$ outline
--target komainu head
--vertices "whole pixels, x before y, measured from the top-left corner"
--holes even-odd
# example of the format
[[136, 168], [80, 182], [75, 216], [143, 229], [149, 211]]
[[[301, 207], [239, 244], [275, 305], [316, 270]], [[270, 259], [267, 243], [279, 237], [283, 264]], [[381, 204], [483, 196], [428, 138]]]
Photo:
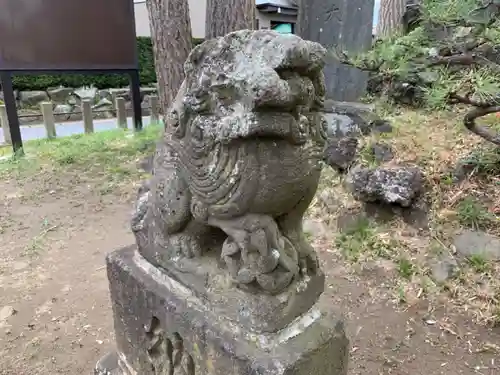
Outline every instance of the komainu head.
[[322, 70], [326, 51], [322, 46], [314, 42], [306, 41], [295, 35], [286, 35], [267, 30], [255, 31], [245, 30], [232, 33], [224, 37], [207, 41], [194, 49], [185, 64], [186, 79], [167, 117], [167, 124], [178, 138], [203, 138], [205, 142], [221, 142], [226, 143], [236, 139], [259, 136], [267, 137], [276, 136], [300, 143], [306, 140], [307, 132], [314, 121], [310, 115], [322, 107], [325, 91], [323, 74]]

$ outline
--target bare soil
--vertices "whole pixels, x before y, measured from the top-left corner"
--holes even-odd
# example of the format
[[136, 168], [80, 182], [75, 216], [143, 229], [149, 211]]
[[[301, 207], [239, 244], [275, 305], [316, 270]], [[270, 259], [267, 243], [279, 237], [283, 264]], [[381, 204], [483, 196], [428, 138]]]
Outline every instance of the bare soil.
[[[90, 374], [98, 358], [113, 348], [113, 331], [104, 258], [106, 253], [134, 242], [128, 223], [137, 184], [132, 182], [111, 188], [100, 178], [94, 178], [78, 169], [68, 169], [57, 174], [39, 173], [25, 179], [8, 178], [0, 182], [0, 375], [15, 375]], [[393, 374], [397, 375], [478, 374], [492, 375], [500, 373], [500, 330], [475, 324], [469, 316], [448, 309], [444, 299], [441, 306], [431, 305], [423, 298], [408, 304], [400, 304], [394, 294], [393, 276], [394, 270], [379, 261], [369, 266], [347, 266], [345, 261], [332, 246], [332, 234], [329, 227], [319, 222], [324, 231], [317, 231], [313, 239], [322, 259], [328, 277], [326, 291], [321, 301], [324, 307], [336, 310], [345, 316], [351, 343], [350, 375]]]

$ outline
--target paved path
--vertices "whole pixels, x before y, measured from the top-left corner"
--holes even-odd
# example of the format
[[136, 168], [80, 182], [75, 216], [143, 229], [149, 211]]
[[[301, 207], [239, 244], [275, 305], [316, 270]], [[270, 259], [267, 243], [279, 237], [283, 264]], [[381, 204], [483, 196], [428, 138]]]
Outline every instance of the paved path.
[[[68, 122], [62, 122], [56, 123], [56, 131], [57, 137], [62, 137], [84, 133], [83, 121], [72, 121]], [[46, 138], [46, 132], [43, 124], [37, 124], [35, 125], [25, 125], [21, 126], [21, 135], [23, 141], [42, 139]], [[94, 131], [96, 132], [114, 129], [118, 127], [116, 118], [111, 119], [94, 120]], [[143, 117], [143, 125], [146, 126], [150, 124], [150, 117]], [[5, 143], [3, 131], [0, 127], [0, 144]], [[128, 126], [131, 130], [133, 127], [133, 121], [130, 116], [128, 119]]]

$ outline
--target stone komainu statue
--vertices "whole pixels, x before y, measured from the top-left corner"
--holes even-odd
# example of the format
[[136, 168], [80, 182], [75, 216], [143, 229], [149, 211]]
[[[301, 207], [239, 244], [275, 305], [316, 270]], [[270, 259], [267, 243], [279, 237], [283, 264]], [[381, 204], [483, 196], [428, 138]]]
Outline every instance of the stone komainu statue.
[[209, 277], [226, 276], [221, 279], [235, 281], [242, 288], [276, 294], [284, 291], [295, 282], [320, 273], [315, 253], [303, 234], [302, 219], [317, 189], [324, 132], [321, 112], [325, 91], [322, 69], [326, 50], [320, 45], [292, 35], [283, 35], [270, 31], [245, 31], [233, 32], [222, 38], [207, 41], [194, 49], [185, 64], [186, 78], [166, 117], [166, 130], [157, 148], [153, 163], [152, 177], [140, 190], [132, 225], [141, 256], [185, 283], [187, 275], [200, 273], [200, 269], [208, 270]]

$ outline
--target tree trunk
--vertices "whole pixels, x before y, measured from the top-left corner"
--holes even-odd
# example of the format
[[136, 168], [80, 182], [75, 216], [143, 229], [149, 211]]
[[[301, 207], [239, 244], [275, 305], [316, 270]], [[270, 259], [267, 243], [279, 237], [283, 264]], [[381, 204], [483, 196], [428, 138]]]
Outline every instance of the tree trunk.
[[401, 31], [403, 26], [403, 18], [406, 8], [407, 0], [381, 0], [380, 5], [380, 10], [378, 19], [377, 32], [377, 38], [381, 38], [389, 36], [393, 34]]
[[188, 0], [147, 0], [147, 6], [149, 15], [152, 40], [160, 103], [160, 112], [164, 115], [174, 99], [184, 79], [184, 64], [192, 48], [192, 36]]
[[256, 12], [255, 0], [207, 0], [206, 17], [206, 38], [209, 39], [226, 35], [231, 32], [246, 29], [254, 29], [255, 23], [255, 10]]

